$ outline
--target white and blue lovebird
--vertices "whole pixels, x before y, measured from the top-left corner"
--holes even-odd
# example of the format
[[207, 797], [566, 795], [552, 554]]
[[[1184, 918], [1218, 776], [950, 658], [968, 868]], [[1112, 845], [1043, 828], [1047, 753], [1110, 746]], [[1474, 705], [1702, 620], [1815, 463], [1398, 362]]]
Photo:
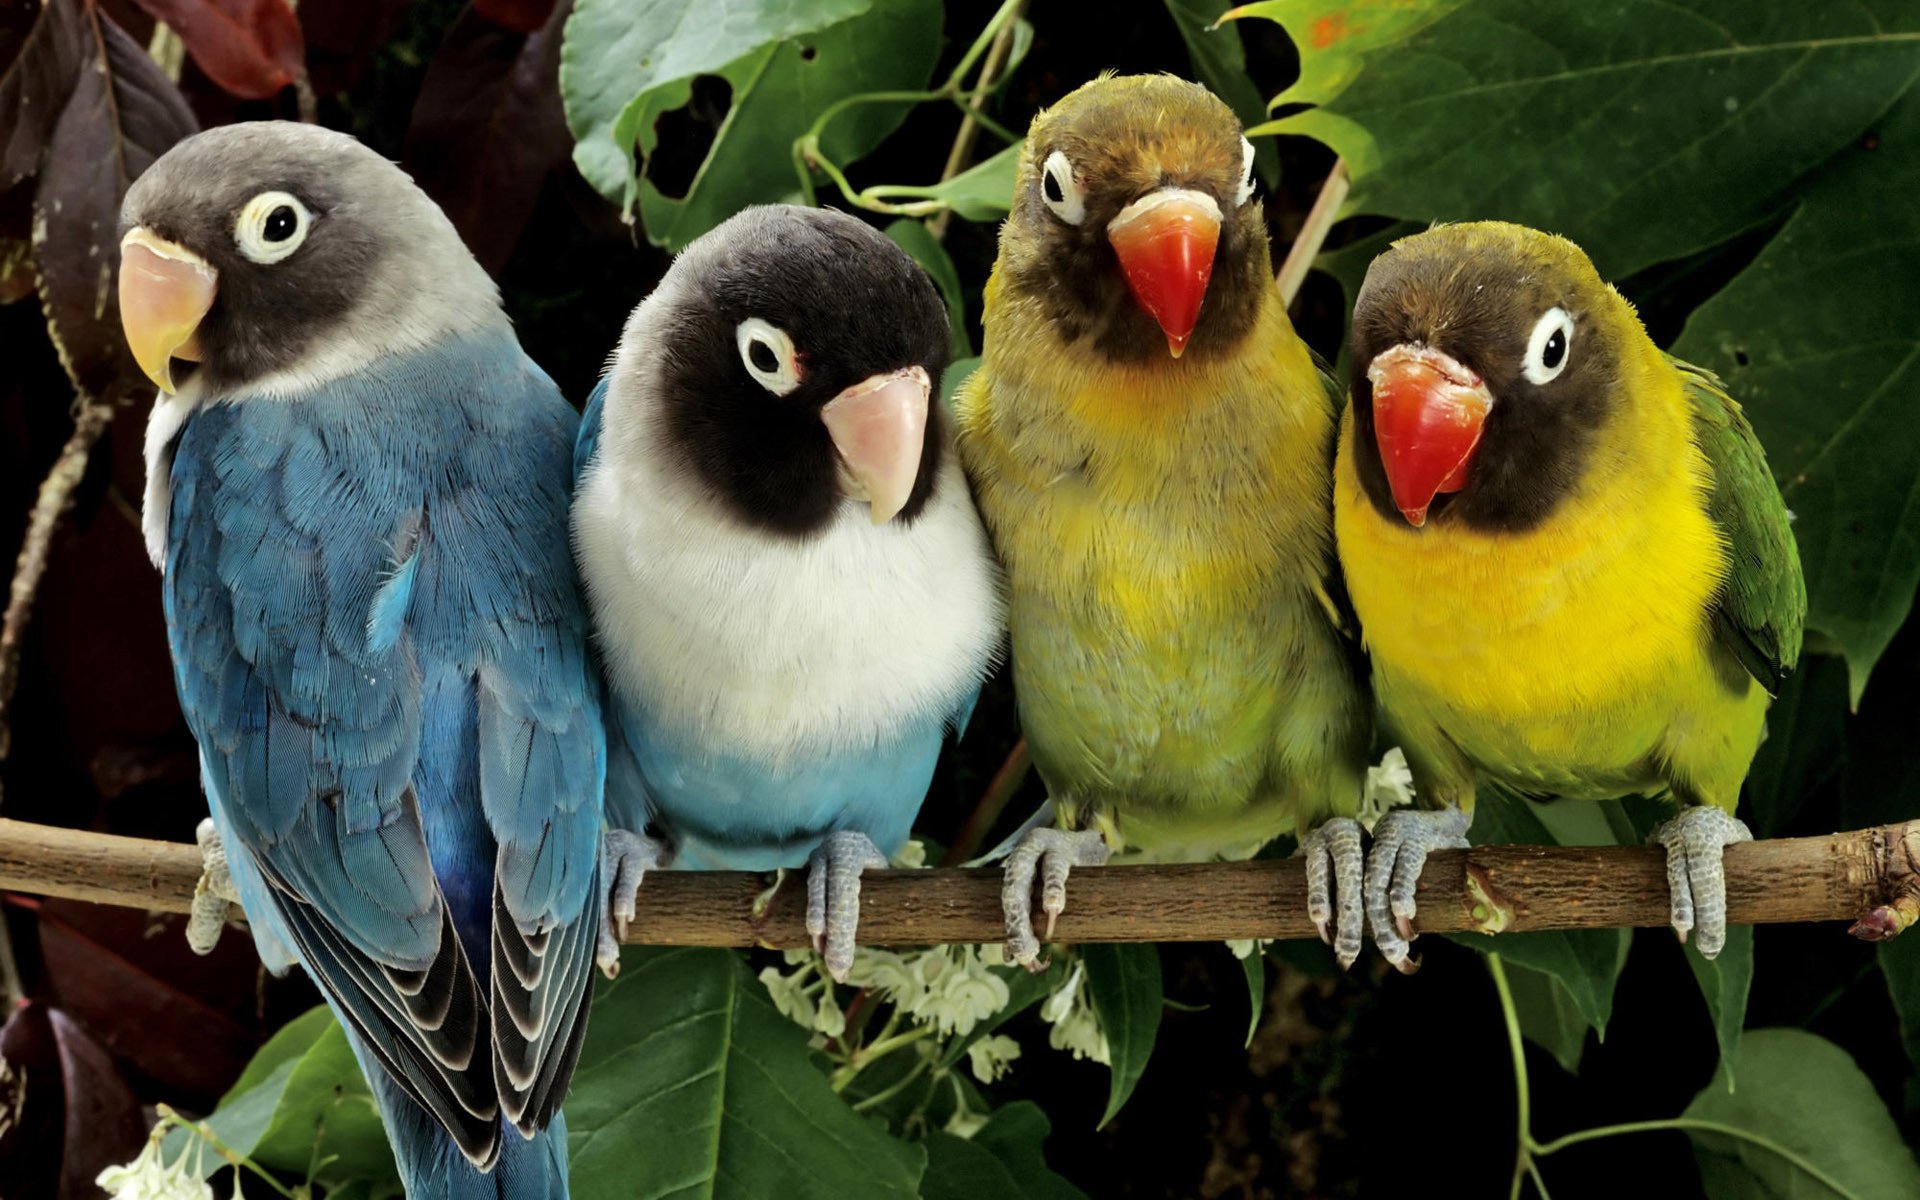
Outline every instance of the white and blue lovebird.
[[213, 823], [213, 887], [237, 893], [268, 966], [304, 965], [344, 1024], [376, 1094], [409, 1195], [464, 1200], [566, 1196], [565, 1133], [559, 1111], [583, 1036], [600, 907], [604, 724], [567, 532], [575, 416], [548, 377], [521, 351], [493, 286], [442, 213], [399, 169], [343, 134], [277, 121], [224, 127], [189, 138], [162, 157], [128, 191], [122, 215], [121, 318], [134, 357], [163, 390], [148, 424], [145, 534], [159, 566], [179, 698], [198, 743]]
[[677, 868], [758, 870], [808, 866], [808, 929], [837, 977], [853, 960], [861, 870], [885, 864], [909, 837], [945, 737], [963, 727], [1003, 636], [1001, 578], [936, 399], [950, 344], [945, 308], [931, 281], [903, 250], [861, 220], [828, 210], [772, 205], [746, 209], [690, 245], [634, 313], [583, 418], [573, 531], [608, 683], [611, 716], [608, 815], [615, 844], [646, 850], [609, 854], [614, 923], [632, 917], [640, 869], [659, 860], [640, 836], [651, 822], [668, 834]]

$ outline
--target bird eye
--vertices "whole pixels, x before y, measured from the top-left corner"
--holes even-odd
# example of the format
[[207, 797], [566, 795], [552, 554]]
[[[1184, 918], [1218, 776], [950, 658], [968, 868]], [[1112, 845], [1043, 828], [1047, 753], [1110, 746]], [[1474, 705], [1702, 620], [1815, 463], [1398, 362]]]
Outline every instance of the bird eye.
[[1252, 198], [1255, 188], [1255, 146], [1244, 136], [1242, 142], [1243, 151], [1242, 174], [1241, 181], [1235, 199], [1235, 207], [1242, 205]]
[[267, 191], [254, 196], [242, 209], [235, 225], [234, 236], [240, 250], [251, 261], [265, 265], [279, 262], [293, 254], [305, 240], [311, 224], [311, 214], [298, 198], [284, 191]]
[[1564, 309], [1556, 306], [1540, 316], [1531, 334], [1523, 365], [1523, 374], [1528, 381], [1536, 385], [1543, 385], [1552, 381], [1564, 371], [1575, 331], [1573, 319]]
[[786, 396], [795, 390], [801, 382], [801, 370], [797, 352], [789, 335], [761, 318], [743, 320], [736, 328], [736, 344], [743, 364], [756, 382], [775, 396]]
[[1054, 150], [1046, 159], [1043, 168], [1041, 184], [1043, 198], [1050, 209], [1060, 220], [1072, 225], [1078, 225], [1085, 219], [1085, 198], [1083, 190], [1075, 177], [1072, 165], [1062, 151]]

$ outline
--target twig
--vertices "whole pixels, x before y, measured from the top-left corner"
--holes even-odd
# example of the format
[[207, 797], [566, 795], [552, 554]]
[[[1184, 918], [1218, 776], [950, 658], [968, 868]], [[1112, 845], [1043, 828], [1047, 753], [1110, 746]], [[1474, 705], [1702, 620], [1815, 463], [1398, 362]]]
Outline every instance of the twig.
[[1291, 307], [1351, 188], [1343, 158], [1336, 160], [1276, 276], [1277, 285], [1285, 305]]
[[86, 471], [92, 448], [113, 420], [115, 407], [82, 395], [77, 405], [74, 430], [42, 483], [27, 526], [12, 579], [8, 604], [0, 628], [0, 763], [9, 756], [11, 741], [11, 703], [17, 686], [22, 645], [36, 595], [47, 568], [54, 533]]
[[[1488, 846], [1432, 854], [1419, 883], [1417, 926], [1426, 932], [1655, 927], [1668, 922], [1668, 894], [1663, 852], [1655, 847]], [[1201, 941], [1312, 936], [1300, 859], [1087, 868], [1074, 872], [1056, 937], [1065, 942]], [[1736, 843], [1725, 852], [1730, 919], [1743, 924], [1843, 920], [1920, 903], [1920, 820], [1822, 837]], [[102, 835], [0, 819], [0, 888], [175, 912], [189, 909], [201, 857], [194, 846]], [[752, 909], [766, 878], [745, 872], [664, 872], [648, 874], [628, 940], [648, 944], [797, 947], [808, 945], [800, 873], [794, 872], [757, 919]], [[861, 936], [872, 945], [993, 942], [1004, 936], [998, 870], [869, 871], [863, 878]]]
[[967, 861], [977, 852], [986, 835], [1031, 772], [1031, 756], [1026, 739], [1022, 737], [1016, 741], [942, 859], [941, 866], [953, 866]]
[[[1009, 56], [1028, 0], [1018, 0], [1004, 25], [999, 29], [985, 59], [940, 177], [942, 183], [950, 180], [968, 165], [980, 127], [977, 117]], [[936, 241], [942, 240], [952, 217], [952, 209], [943, 209], [929, 220], [927, 228]]]

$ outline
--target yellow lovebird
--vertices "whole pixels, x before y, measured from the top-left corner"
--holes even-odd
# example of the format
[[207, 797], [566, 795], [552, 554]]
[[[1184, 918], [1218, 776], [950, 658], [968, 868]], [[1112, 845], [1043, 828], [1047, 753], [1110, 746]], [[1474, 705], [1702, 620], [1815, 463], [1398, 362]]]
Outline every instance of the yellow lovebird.
[[1040, 952], [1030, 913], [1036, 868], [1049, 921], [1063, 909], [1069, 868], [1104, 862], [1112, 851], [1157, 861], [1247, 857], [1282, 832], [1304, 835], [1313, 919], [1347, 964], [1363, 944], [1361, 829], [1352, 818], [1361, 800], [1371, 719], [1357, 647], [1343, 631], [1331, 527], [1331, 458], [1340, 393], [1293, 330], [1274, 285], [1262, 209], [1254, 196], [1253, 149], [1229, 108], [1201, 87], [1169, 76], [1097, 78], [1034, 120], [986, 297], [984, 361], [959, 394], [960, 451], [1009, 579], [1013, 671], [1021, 722], [1061, 827], [1029, 830], [1009, 855], [1003, 896], [1011, 957], [1030, 965]]
[[1335, 485], [1339, 553], [1368, 651], [1383, 720], [1404, 747], [1424, 809], [1391, 812], [1375, 826], [1365, 885], [1369, 923], [1385, 956], [1406, 963], [1417, 878], [1428, 849], [1464, 845], [1478, 774], [1529, 795], [1600, 799], [1635, 793], [1671, 796], [1682, 808], [1653, 835], [1667, 851], [1673, 928], [1710, 958], [1725, 944], [1724, 846], [1752, 836], [1732, 812], [1762, 734], [1766, 707], [1799, 656], [1807, 596], [1787, 513], [1750, 424], [1713, 375], [1663, 355], [1628, 304], [1571, 241], [1515, 225], [1491, 222], [1443, 226], [1399, 241], [1372, 264], [1354, 310], [1352, 399], [1343, 426]]

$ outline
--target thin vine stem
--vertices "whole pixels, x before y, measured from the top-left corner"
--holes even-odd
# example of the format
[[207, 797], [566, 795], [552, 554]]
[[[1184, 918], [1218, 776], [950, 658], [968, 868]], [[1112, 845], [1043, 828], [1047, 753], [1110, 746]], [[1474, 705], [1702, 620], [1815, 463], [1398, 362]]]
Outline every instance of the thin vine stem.
[[911, 1069], [897, 1081], [873, 1095], [855, 1102], [851, 1106], [855, 1112], [864, 1112], [880, 1105], [900, 1094], [919, 1079], [929, 1069], [932, 1059], [922, 1056]]
[[1578, 1131], [1532, 1147], [1534, 1156], [1545, 1157], [1577, 1144], [1609, 1137], [1651, 1132], [1696, 1130], [1725, 1136], [1767, 1150], [1840, 1196], [1853, 1200], [1859, 1200], [1858, 1194], [1796, 1152], [1752, 1131], [1714, 1121], [1695, 1118], [1678, 1117], [1604, 1126]]
[[1511, 1200], [1519, 1200], [1527, 1177], [1532, 1169], [1532, 1153], [1530, 1084], [1516, 1008], [1501, 958], [1498, 954], [1488, 954], [1487, 961], [1499, 998], [1507, 1035], [1515, 1080], [1518, 1134], [1516, 1141], [1516, 1155], [1509, 1195]]

